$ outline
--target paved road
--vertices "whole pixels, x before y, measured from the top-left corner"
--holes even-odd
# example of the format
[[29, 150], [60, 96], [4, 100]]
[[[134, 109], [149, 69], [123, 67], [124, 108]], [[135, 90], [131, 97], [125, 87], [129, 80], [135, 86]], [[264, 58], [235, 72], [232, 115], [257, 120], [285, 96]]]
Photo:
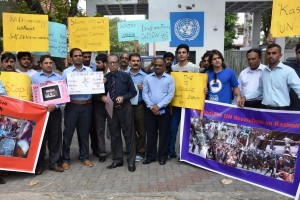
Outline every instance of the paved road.
[[77, 160], [78, 152], [77, 139], [75, 135], [71, 150], [72, 154], [71, 169], [61, 173], [57, 173], [47, 170], [42, 175], [38, 176], [32, 174], [20, 173], [13, 173], [4, 179], [8, 182], [4, 185], [0, 185], [0, 200], [15, 200], [19, 199], [42, 200], [47, 200], [62, 199], [66, 200], [73, 199], [111, 199], [116, 200], [159, 199], [165, 200], [180, 199], [184, 199], [188, 200], [195, 199], [220, 199], [224, 200], [235, 199], [241, 199], [245, 200], [250, 199], [265, 200], [272, 199], [290, 199], [283, 196], [240, 181], [234, 180], [232, 184], [224, 185], [220, 181], [226, 177], [193, 166], [186, 163], [180, 162], [175, 159], [169, 160], [166, 165], [160, 166], [158, 162], [147, 165], [143, 165], [141, 162], [137, 163], [137, 168], [136, 172], [132, 173], [127, 170], [127, 165], [114, 169], [105, 169], [111, 162], [111, 154], [109, 154], [108, 160], [104, 163], [100, 163], [97, 158], [91, 155], [91, 159], [95, 165], [91, 168], [84, 166]]

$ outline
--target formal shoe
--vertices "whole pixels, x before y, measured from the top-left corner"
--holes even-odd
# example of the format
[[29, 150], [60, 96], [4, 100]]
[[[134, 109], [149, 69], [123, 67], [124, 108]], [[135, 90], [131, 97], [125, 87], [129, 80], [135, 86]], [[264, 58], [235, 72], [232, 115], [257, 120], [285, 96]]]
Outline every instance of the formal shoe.
[[160, 159], [159, 162], [160, 165], [165, 165], [166, 164], [166, 160], [164, 159]]
[[83, 164], [84, 165], [89, 167], [93, 167], [93, 163], [91, 161], [87, 160], [86, 160], [82, 162]]
[[61, 167], [57, 166], [49, 169], [52, 171], [57, 172], [64, 172], [64, 169]]
[[99, 156], [99, 162], [105, 162], [106, 160], [106, 156]]
[[41, 175], [43, 172], [43, 168], [41, 167], [36, 167], [35, 174], [36, 175]]
[[5, 184], [6, 183], [0, 176], [0, 184]]
[[63, 162], [61, 166], [63, 170], [67, 170], [70, 169], [70, 164], [65, 162], [64, 163]]
[[107, 166], [107, 169], [113, 169], [114, 168], [123, 166], [123, 162], [117, 163], [118, 162], [113, 162], [111, 165]]
[[155, 162], [157, 160], [153, 159], [145, 158], [147, 159], [143, 161], [143, 164], [150, 164], [151, 162]]
[[134, 164], [128, 164], [128, 171], [133, 172], [137, 169], [136, 168]]

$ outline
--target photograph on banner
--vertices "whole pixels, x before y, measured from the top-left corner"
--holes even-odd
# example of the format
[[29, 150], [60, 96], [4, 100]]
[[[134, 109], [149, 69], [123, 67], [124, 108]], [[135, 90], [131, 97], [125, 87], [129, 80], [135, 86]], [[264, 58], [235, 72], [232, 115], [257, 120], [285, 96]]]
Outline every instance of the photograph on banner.
[[30, 145], [35, 124], [32, 122], [27, 120], [14, 118], [2, 115], [0, 117], [0, 155], [14, 157], [27, 158], [27, 154], [29, 149], [30, 149]]
[[1, 72], [0, 75], [0, 79], [3, 83], [8, 96], [30, 101], [31, 99], [31, 81], [30, 77], [26, 74], [14, 72]]
[[207, 86], [207, 76], [206, 74], [196, 73], [190, 73], [172, 72], [171, 74], [175, 81], [175, 92], [174, 97], [171, 103], [172, 105], [173, 106], [186, 108], [190, 108], [199, 110], [203, 110], [204, 103], [205, 99], [205, 89]]
[[293, 182], [295, 169], [296, 160], [300, 138], [300, 134], [286, 133], [262, 129], [246, 126], [207, 119], [200, 120], [200, 117], [193, 117], [191, 119], [190, 145], [189, 152], [206, 159], [210, 159], [228, 166], [250, 171], [281, 180], [289, 182]]
[[33, 101], [42, 105], [47, 106], [51, 104], [62, 104], [68, 102], [70, 102], [70, 98], [68, 93], [68, 89], [67, 85], [64, 80], [60, 80], [58, 81], [49, 81], [45, 83], [37, 84], [32, 85]]
[[280, 0], [273, 0], [272, 12], [271, 25], [271, 32], [273, 37], [278, 37], [295, 36], [299, 35], [300, 31], [300, 26], [299, 22], [300, 18], [299, 5], [300, 7], [299, 0], [290, 0], [286, 1]]
[[54, 57], [66, 58], [67, 57], [68, 49], [67, 38], [67, 34], [66, 25], [54, 22], [49, 22], [49, 51], [51, 56]]
[[67, 76], [67, 83], [68, 87], [69, 95], [80, 94], [100, 94], [105, 92], [104, 87], [104, 77], [103, 72], [80, 72], [76, 73], [68, 73]]
[[239, 108], [233, 105], [209, 101], [205, 101], [204, 113], [201, 117], [200, 111], [191, 109], [183, 109], [182, 115], [181, 138], [181, 160], [217, 173], [251, 183], [271, 190], [290, 197], [295, 197], [298, 187], [300, 179], [300, 162], [299, 155], [300, 133], [300, 124], [299, 122], [300, 112], [290, 111], [276, 111], [260, 109]]
[[34, 173], [45, 130], [47, 123], [49, 113], [46, 107], [35, 103], [5, 96], [0, 96], [0, 100], [1, 104], [0, 109], [0, 170], [15, 171]]
[[76, 48], [80, 48], [83, 52], [90, 51], [105, 51], [110, 50], [109, 24], [109, 17], [68, 17], [68, 23], [69, 45], [69, 49]]
[[24, 51], [37, 52], [49, 52], [49, 44], [48, 21], [48, 15], [27, 14], [13, 13], [3, 13], [3, 45], [4, 51], [9, 52], [7, 51], [16, 52]]

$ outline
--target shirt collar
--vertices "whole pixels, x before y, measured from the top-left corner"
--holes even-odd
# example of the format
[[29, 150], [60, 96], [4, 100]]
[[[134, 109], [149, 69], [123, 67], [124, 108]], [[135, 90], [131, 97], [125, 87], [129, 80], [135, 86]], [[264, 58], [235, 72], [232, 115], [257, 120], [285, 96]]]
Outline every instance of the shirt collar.
[[141, 69], [135, 74], [133, 74], [130, 69], [129, 72], [129, 73], [135, 76], [136, 75], [141, 74], [139, 75], [143, 75], [143, 71]]
[[[284, 68], [284, 64], [280, 61], [276, 67], [273, 69], [280, 68]], [[272, 71], [269, 66], [269, 64], [266, 69], [269, 69], [267, 70]]]
[[52, 71], [50, 75], [45, 74], [42, 70], [39, 75], [42, 76], [43, 75], [48, 77], [55, 76], [57, 75]]
[[255, 70], [252, 70], [249, 65], [247, 72], [260, 71], [258, 70], [263, 71], [264, 70], [266, 66], [260, 63], [259, 67]]
[[165, 71], [162, 75], [163, 76], [158, 77], [155, 73], [156, 72], [154, 72], [149, 75], [154, 76], [158, 78], [165, 77], [168, 75]]
[[[85, 71], [87, 67], [83, 65], [82, 66], [82, 67], [80, 71], [79, 72]], [[72, 67], [72, 72], [77, 71], [75, 66], [73, 64]]]

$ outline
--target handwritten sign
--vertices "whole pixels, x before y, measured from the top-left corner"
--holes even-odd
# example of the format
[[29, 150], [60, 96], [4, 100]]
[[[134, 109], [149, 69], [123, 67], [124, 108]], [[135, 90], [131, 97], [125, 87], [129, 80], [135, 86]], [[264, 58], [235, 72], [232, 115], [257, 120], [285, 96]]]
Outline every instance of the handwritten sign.
[[67, 85], [64, 80], [59, 80], [61, 81], [49, 81], [44, 83], [38, 84], [33, 84], [32, 87], [33, 101], [37, 103], [42, 105], [47, 106], [51, 104], [60, 104], [68, 102], [70, 102], [70, 97], [69, 97]]
[[75, 48], [79, 48], [84, 51], [103, 51], [110, 50], [109, 26], [109, 18], [105, 17], [68, 17], [69, 37], [69, 45], [70, 49]]
[[175, 94], [172, 103], [173, 106], [203, 110], [205, 98], [205, 89], [207, 86], [207, 75], [205, 74], [194, 73], [172, 72], [172, 76], [174, 77], [175, 83]]
[[300, 26], [299, 22], [300, 20], [300, 4], [299, 0], [290, 0], [286, 1], [280, 0], [273, 0], [272, 16], [271, 25], [271, 32], [274, 37], [280, 37], [291, 36], [300, 35]]
[[4, 51], [12, 51], [16, 52], [21, 51], [40, 51], [45, 52], [49, 51], [48, 26], [48, 15], [23, 14], [13, 13], [3, 13], [3, 39]]
[[66, 25], [58, 23], [53, 22], [49, 22], [49, 49], [51, 56], [55, 57], [66, 58], [67, 56], [68, 49], [67, 44], [67, 40]]
[[30, 77], [26, 74], [13, 72], [1, 72], [0, 77], [0, 79], [3, 83], [8, 96], [30, 101], [31, 99], [31, 81]]
[[104, 87], [104, 83], [103, 79], [104, 77], [103, 72], [81, 72], [79, 73], [68, 73], [67, 76], [67, 82], [69, 93], [70, 95], [79, 94], [96, 94], [103, 93], [105, 92]]
[[138, 20], [136, 21], [135, 21], [118, 22], [118, 35], [119, 41], [128, 41], [137, 40], [141, 43], [149, 43], [163, 41], [170, 41], [171, 39], [170, 22], [169, 20]]

